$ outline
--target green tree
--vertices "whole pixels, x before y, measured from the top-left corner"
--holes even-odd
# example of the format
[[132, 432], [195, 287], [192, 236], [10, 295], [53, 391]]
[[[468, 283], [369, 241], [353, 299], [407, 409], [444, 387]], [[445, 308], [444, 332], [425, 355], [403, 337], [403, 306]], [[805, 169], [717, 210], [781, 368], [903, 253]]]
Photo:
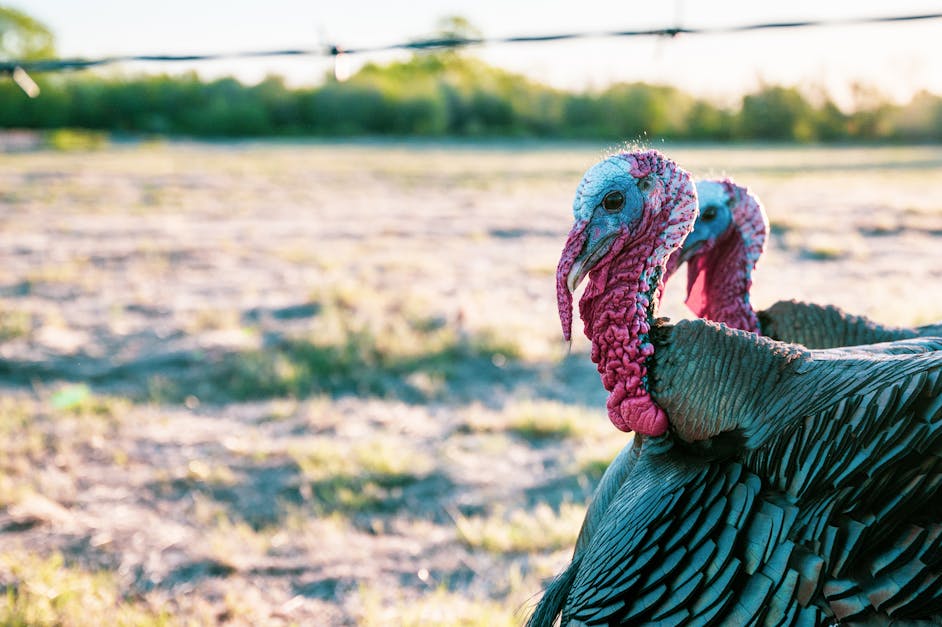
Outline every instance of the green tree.
[[697, 100], [691, 107], [685, 120], [683, 132], [688, 138], [700, 140], [727, 140], [732, 137], [734, 130], [734, 114], [728, 110], [720, 108], [704, 100]]
[[744, 97], [741, 111], [739, 128], [742, 136], [749, 139], [762, 139], [807, 141], [815, 139], [814, 109], [795, 87], [768, 86], [756, 93]]
[[0, 6], [0, 58], [24, 60], [55, 57], [54, 37], [51, 31], [41, 22], [18, 10], [8, 7]]
[[877, 88], [859, 83], [855, 83], [852, 87], [852, 93], [854, 101], [854, 112], [848, 120], [848, 125], [852, 134], [856, 137], [864, 139], [875, 139], [884, 138], [892, 134], [891, 121], [895, 108], [888, 101], [885, 95]]
[[840, 140], [846, 138], [848, 134], [847, 127], [847, 120], [848, 116], [843, 113], [831, 99], [827, 98], [819, 108], [816, 115], [816, 134], [818, 139], [825, 141], [831, 141]]
[[436, 31], [432, 38], [437, 39], [464, 40], [471, 40], [483, 38], [482, 32], [467, 19], [461, 16], [454, 15], [441, 18], [436, 22]]
[[892, 117], [891, 125], [895, 135], [903, 139], [921, 141], [942, 139], [942, 97], [930, 93], [925, 91], [916, 94], [910, 103], [897, 109]]

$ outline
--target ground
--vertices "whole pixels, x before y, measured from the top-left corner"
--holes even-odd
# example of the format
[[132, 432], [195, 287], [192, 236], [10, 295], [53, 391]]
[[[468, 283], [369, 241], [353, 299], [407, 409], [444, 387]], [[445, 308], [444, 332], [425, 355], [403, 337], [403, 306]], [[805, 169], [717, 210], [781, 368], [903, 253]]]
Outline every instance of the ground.
[[[109, 145], [90, 152], [42, 151], [0, 155], [0, 543], [0, 624], [519, 624], [536, 602], [542, 583], [566, 564], [591, 490], [608, 460], [630, 439], [607, 423], [602, 389], [581, 336], [563, 346], [556, 314], [553, 272], [571, 220], [571, 200], [582, 172], [612, 147], [581, 144], [155, 144]], [[791, 148], [658, 146], [698, 176], [730, 175], [759, 194], [770, 212], [773, 238], [755, 276], [753, 301], [759, 308], [789, 297], [831, 303], [886, 323], [913, 324], [942, 320], [942, 147]], [[661, 313], [686, 318], [680, 281], [668, 287]]]

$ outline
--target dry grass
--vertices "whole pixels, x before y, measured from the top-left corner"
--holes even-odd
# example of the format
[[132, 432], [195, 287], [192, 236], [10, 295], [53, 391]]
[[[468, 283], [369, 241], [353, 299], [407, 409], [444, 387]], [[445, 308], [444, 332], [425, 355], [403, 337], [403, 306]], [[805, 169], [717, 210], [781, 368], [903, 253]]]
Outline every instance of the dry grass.
[[28, 312], [22, 311], [6, 311], [0, 310], [0, 342], [29, 336], [33, 328], [32, 317]]
[[0, 553], [0, 580], [6, 589], [0, 596], [0, 624], [14, 626], [43, 626], [64, 625], [78, 627], [106, 625], [131, 625], [143, 627], [169, 626], [176, 623], [168, 613], [151, 607], [145, 601], [125, 598], [111, 574], [105, 571], [91, 572], [66, 565], [62, 556], [57, 553], [45, 558], [19, 551]]
[[[512, 146], [167, 144], [105, 146], [94, 152], [47, 151], [0, 156], [0, 220], [8, 236], [0, 243], [0, 592], [0, 624], [366, 624], [500, 625], [521, 623], [543, 580], [566, 564], [593, 484], [628, 437], [609, 426], [597, 372], [578, 333], [570, 355], [560, 339], [552, 278], [580, 174], [606, 151], [604, 146], [574, 145], [527, 149]], [[754, 283], [753, 302], [762, 308], [785, 296], [830, 303], [889, 323], [924, 323], [942, 319], [941, 292], [920, 287], [938, 283], [942, 226], [942, 148], [666, 147], [668, 154], [697, 175], [729, 174], [761, 195], [775, 227]], [[688, 316], [680, 283], [668, 286], [661, 312], [674, 318]]]
[[399, 625], [403, 627], [420, 627], [430, 625], [446, 627], [513, 627], [522, 623], [522, 617], [518, 615], [515, 610], [502, 603], [488, 599], [474, 599], [441, 587], [415, 598], [401, 598], [388, 602], [377, 591], [367, 588], [360, 591], [361, 602], [363, 606], [360, 616], [360, 624], [364, 627], [380, 627], [388, 625]]
[[526, 553], [557, 550], [573, 545], [585, 514], [585, 506], [564, 502], [557, 511], [545, 504], [540, 504], [530, 511], [516, 509], [509, 512], [499, 508], [493, 513], [485, 516], [464, 517], [456, 515], [456, 525], [459, 538], [468, 546], [498, 553]]
[[534, 442], [572, 438], [579, 439], [593, 439], [610, 433], [604, 412], [556, 401], [540, 400], [522, 400], [512, 402], [497, 411], [487, 409], [479, 404], [468, 409], [464, 430], [473, 433], [491, 433], [503, 431]]
[[405, 442], [378, 438], [348, 446], [329, 438], [307, 439], [303, 446], [291, 449], [290, 454], [299, 467], [304, 483], [301, 491], [315, 504], [315, 510], [321, 514], [337, 511], [350, 513], [375, 510], [390, 506], [401, 497], [403, 488], [422, 480], [433, 471], [435, 462], [429, 454]]

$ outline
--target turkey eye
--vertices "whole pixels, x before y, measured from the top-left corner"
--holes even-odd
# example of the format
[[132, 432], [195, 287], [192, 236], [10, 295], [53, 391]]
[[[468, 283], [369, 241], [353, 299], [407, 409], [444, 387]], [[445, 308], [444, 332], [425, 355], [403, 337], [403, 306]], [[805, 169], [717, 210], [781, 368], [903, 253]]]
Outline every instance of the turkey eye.
[[705, 221], [711, 221], [715, 219], [717, 214], [717, 209], [713, 206], [708, 206], [704, 208], [701, 214], [701, 218]]
[[624, 207], [625, 201], [625, 195], [619, 191], [613, 191], [605, 195], [602, 201], [602, 205], [605, 210], [610, 213], [617, 213]]
[[654, 185], [653, 181], [650, 176], [639, 179], [637, 184], [639, 189], [642, 193], [646, 193], [652, 189]]

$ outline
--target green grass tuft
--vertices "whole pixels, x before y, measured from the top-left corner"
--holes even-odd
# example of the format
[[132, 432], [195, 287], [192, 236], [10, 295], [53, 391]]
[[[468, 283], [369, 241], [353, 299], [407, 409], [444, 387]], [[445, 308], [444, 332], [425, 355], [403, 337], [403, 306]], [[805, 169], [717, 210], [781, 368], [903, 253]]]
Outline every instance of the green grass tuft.
[[62, 128], [46, 132], [44, 136], [44, 142], [47, 147], [53, 150], [63, 152], [101, 150], [109, 145], [108, 135], [104, 132]]
[[597, 410], [590, 410], [581, 406], [562, 403], [554, 401], [521, 401], [508, 405], [496, 413], [477, 408], [472, 410], [462, 428], [470, 432], [494, 432], [504, 430], [531, 442], [572, 438], [586, 439], [609, 435], [611, 431], [610, 426], [604, 414]]
[[437, 388], [434, 381], [449, 382], [458, 378], [464, 368], [477, 366], [497, 370], [509, 360], [519, 358], [520, 351], [514, 344], [486, 331], [475, 334], [464, 334], [429, 319], [391, 320], [376, 330], [365, 325], [355, 327], [347, 323], [337, 332], [313, 331], [305, 335], [281, 338], [272, 346], [228, 355], [217, 364], [210, 381], [217, 394], [230, 398], [245, 400], [278, 397], [304, 397], [321, 393], [353, 393], [362, 395], [401, 396], [422, 399]]
[[134, 625], [142, 627], [156, 627], [174, 624], [168, 614], [149, 607], [142, 601], [123, 597], [118, 591], [117, 585], [110, 574], [105, 572], [89, 572], [66, 564], [59, 553], [46, 558], [18, 551], [0, 553], [0, 624], [14, 626], [50, 626], [65, 625], [78, 627], [104, 625]]
[[28, 312], [17, 310], [0, 310], [0, 342], [29, 336], [33, 329], [33, 322], [32, 317]]
[[495, 553], [521, 553], [554, 550], [573, 546], [585, 515], [585, 506], [564, 502], [558, 511], [545, 504], [540, 504], [531, 511], [517, 509], [509, 512], [498, 510], [489, 515], [468, 517], [457, 515], [455, 520], [459, 539], [470, 548], [479, 548]]
[[472, 599], [465, 595], [450, 591], [444, 587], [439, 587], [417, 598], [396, 598], [391, 601], [383, 598], [383, 594], [371, 588], [364, 587], [358, 592], [362, 604], [359, 623], [364, 627], [377, 627], [396, 624], [401, 627], [423, 627], [429, 625], [445, 627], [515, 627], [523, 622], [513, 607], [497, 601]]
[[411, 447], [386, 440], [375, 439], [352, 447], [344, 447], [333, 439], [316, 439], [289, 453], [298, 465], [305, 483], [301, 493], [308, 492], [320, 514], [335, 512], [380, 512], [397, 508], [403, 488], [425, 479], [435, 467], [431, 457]]
[[50, 403], [52, 407], [63, 415], [94, 420], [102, 420], [110, 422], [117, 422], [130, 409], [131, 404], [128, 399], [116, 396], [96, 394], [85, 384], [76, 384], [62, 387], [55, 391], [50, 398]]
[[508, 428], [510, 432], [529, 440], [559, 439], [575, 437], [587, 437], [598, 434], [600, 424], [607, 430], [609, 426], [597, 413], [579, 407], [555, 402], [528, 402], [515, 405], [504, 411], [508, 416]]

